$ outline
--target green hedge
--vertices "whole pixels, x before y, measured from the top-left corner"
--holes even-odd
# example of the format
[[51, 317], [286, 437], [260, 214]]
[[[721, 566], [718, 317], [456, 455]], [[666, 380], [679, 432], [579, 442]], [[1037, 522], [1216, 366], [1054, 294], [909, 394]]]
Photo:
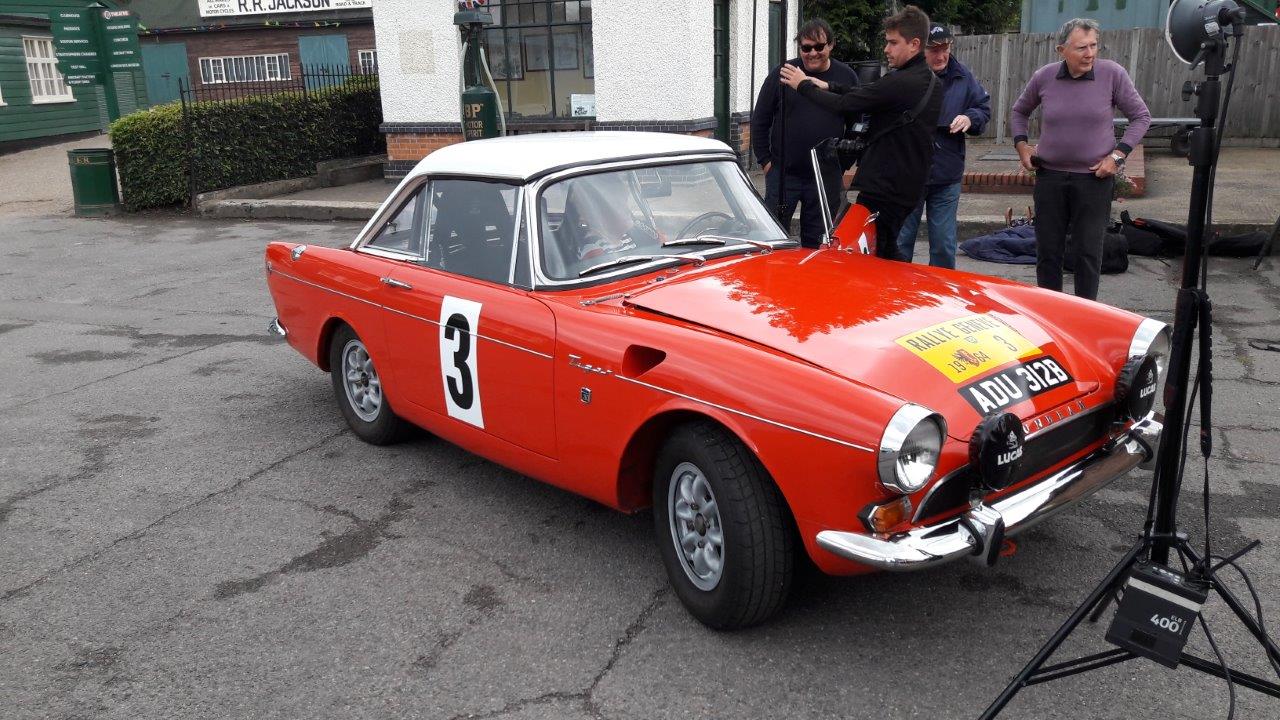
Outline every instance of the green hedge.
[[110, 131], [120, 177], [124, 205], [131, 211], [186, 203], [190, 190], [189, 170], [194, 166], [197, 192], [315, 174], [316, 161], [385, 153], [385, 138], [379, 130], [382, 114], [377, 84], [362, 82], [305, 93], [291, 92], [226, 101], [189, 103], [186, 111], [189, 127], [185, 128], [182, 108], [176, 102], [126, 116], [112, 123]]

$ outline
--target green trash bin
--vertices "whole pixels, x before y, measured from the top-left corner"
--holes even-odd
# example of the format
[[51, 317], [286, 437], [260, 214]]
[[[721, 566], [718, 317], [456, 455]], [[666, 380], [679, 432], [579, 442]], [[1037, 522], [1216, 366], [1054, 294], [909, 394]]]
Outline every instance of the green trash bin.
[[107, 148], [74, 149], [67, 152], [73, 191], [75, 216], [100, 216], [118, 213], [121, 209], [113, 150]]

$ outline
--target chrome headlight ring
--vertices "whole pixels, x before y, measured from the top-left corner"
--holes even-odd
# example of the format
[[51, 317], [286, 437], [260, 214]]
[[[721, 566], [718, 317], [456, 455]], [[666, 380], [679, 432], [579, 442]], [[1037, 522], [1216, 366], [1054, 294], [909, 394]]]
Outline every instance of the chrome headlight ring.
[[1165, 323], [1149, 318], [1145, 318], [1134, 333], [1126, 359], [1150, 354], [1156, 358], [1158, 371], [1163, 379], [1167, 370], [1171, 347], [1171, 339], [1169, 326]]
[[925, 407], [909, 403], [899, 408], [887, 425], [880, 443], [877, 462], [879, 481], [886, 489], [903, 494], [910, 494], [923, 488], [933, 476], [938, 464], [943, 443], [946, 436], [946, 421], [940, 414]]

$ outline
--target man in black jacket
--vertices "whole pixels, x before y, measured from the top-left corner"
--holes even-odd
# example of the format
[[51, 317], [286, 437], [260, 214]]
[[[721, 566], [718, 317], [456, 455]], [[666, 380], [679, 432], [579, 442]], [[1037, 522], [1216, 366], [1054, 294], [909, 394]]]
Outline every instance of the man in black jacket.
[[884, 50], [888, 64], [895, 70], [873, 83], [855, 89], [808, 76], [798, 68], [784, 65], [779, 74], [783, 83], [798, 90], [801, 96], [853, 120], [867, 112], [870, 116], [870, 140], [852, 184], [859, 193], [857, 201], [879, 215], [876, 222], [877, 255], [889, 259], [901, 259], [897, 241], [903, 223], [922, 198], [932, 159], [934, 129], [942, 108], [943, 89], [926, 62], [922, 51], [930, 29], [929, 17], [916, 6], [909, 5], [900, 12], [885, 19], [883, 24], [886, 42]]
[[[797, 205], [801, 205], [801, 243], [807, 247], [818, 247], [825, 230], [809, 151], [817, 143], [828, 138], [844, 136], [845, 121], [841, 114], [819, 106], [778, 82], [780, 68], [775, 68], [762, 84], [752, 117], [752, 146], [766, 179], [766, 204], [788, 231]], [[857, 75], [849, 66], [831, 57], [834, 44], [830, 26], [822, 19], [813, 19], [802, 25], [796, 37], [800, 56], [787, 61], [784, 66], [802, 67], [808, 76], [850, 87], [858, 85]], [[824, 179], [832, 212], [838, 209], [841, 189], [841, 172], [833, 166], [831, 174]]]

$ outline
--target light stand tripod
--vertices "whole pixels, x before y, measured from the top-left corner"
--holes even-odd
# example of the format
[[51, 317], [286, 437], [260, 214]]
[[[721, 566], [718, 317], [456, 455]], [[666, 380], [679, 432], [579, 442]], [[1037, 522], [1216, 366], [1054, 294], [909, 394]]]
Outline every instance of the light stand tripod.
[[[1220, 35], [1203, 41], [1193, 67], [1203, 58], [1206, 75], [1205, 81], [1184, 91], [1185, 98], [1193, 92], [1200, 98], [1196, 109], [1202, 124], [1192, 134], [1190, 161], [1194, 168], [1182, 282], [1178, 293], [1165, 396], [1165, 430], [1158, 450], [1147, 519], [1141, 537], [980, 717], [985, 720], [997, 716], [1022, 688], [1093, 670], [1140, 657], [1129, 649], [1117, 648], [1045, 667], [1047, 660], [1087, 616], [1095, 621], [1122, 589], [1134, 567], [1142, 558], [1159, 565], [1167, 565], [1171, 551], [1195, 569], [1193, 576], [1221, 598], [1264, 649], [1272, 666], [1280, 670], [1280, 649], [1266, 634], [1259, 618], [1255, 620], [1240, 600], [1216, 578], [1215, 571], [1259, 545], [1256, 541], [1211, 567], [1212, 558], [1199, 556], [1177, 527], [1176, 514], [1182, 479], [1183, 431], [1187, 410], [1191, 359], [1197, 322], [1200, 326], [1199, 382], [1202, 386], [1201, 446], [1207, 456], [1210, 450], [1209, 411], [1211, 400], [1210, 319], [1207, 295], [1197, 287], [1203, 262], [1206, 219], [1218, 146], [1214, 131], [1218, 116], [1220, 95], [1219, 76], [1225, 72], [1226, 39]], [[1280, 685], [1227, 667], [1224, 662], [1214, 662], [1180, 651], [1180, 664], [1280, 699]]]

